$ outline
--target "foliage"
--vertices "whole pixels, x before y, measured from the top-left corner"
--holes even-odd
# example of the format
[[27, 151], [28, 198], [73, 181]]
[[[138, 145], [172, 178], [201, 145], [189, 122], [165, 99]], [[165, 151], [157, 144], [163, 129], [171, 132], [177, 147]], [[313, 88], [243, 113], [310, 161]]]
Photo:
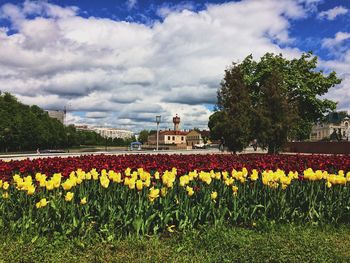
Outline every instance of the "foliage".
[[[224, 127], [222, 134], [225, 139], [226, 146], [233, 152], [242, 151], [249, 143], [250, 136], [249, 136], [251, 120], [250, 121], [251, 116], [250, 107], [251, 105], [248, 88], [244, 82], [242, 71], [239, 67], [235, 66], [226, 70], [224, 79], [221, 84], [221, 87], [218, 92], [218, 108], [225, 113], [218, 118], [222, 118], [223, 122], [219, 125]], [[221, 133], [218, 131], [213, 131], [214, 134]]]
[[66, 141], [66, 135], [64, 126], [57, 120], [51, 118], [42, 110], [36, 106], [29, 106], [19, 103], [15, 97], [8, 93], [4, 93], [3, 95], [0, 95], [0, 148], [5, 151], [12, 150], [26, 150], [40, 148], [56, 148], [64, 146]]
[[41, 149], [53, 149], [83, 145], [94, 145], [127, 146], [135, 139], [131, 138], [126, 140], [120, 139], [105, 139], [95, 132], [91, 131], [78, 131], [73, 125], [65, 126], [57, 120], [49, 117], [47, 113], [35, 105], [29, 106], [23, 104], [17, 101], [15, 97], [8, 93], [0, 94], [0, 151], [17, 151]]
[[223, 132], [226, 128], [226, 118], [227, 120], [226, 113], [223, 111], [215, 111], [209, 118], [208, 126], [210, 130], [210, 139], [213, 140], [219, 140], [224, 134]]
[[286, 88], [281, 77], [278, 72], [271, 72], [271, 74], [265, 79], [260, 88], [261, 92], [261, 99], [259, 104], [255, 108], [253, 118], [254, 122], [251, 124], [255, 126], [253, 130], [255, 133], [254, 137], [259, 141], [261, 146], [265, 148], [267, 147], [270, 153], [275, 153], [279, 152], [287, 141], [288, 133], [293, 127], [297, 119], [296, 109], [292, 105], [288, 103], [286, 96]]
[[151, 133], [147, 130], [144, 130], [140, 131], [140, 132], [138, 140], [142, 143], [145, 144], [147, 141], [148, 143], [148, 137], [150, 134]]
[[[263, 100], [267, 98], [262, 89], [266, 88], [266, 82], [281, 89], [278, 93], [285, 96], [285, 99], [290, 107], [285, 113], [291, 112], [294, 116], [284, 115], [287, 117], [294, 120], [288, 128], [287, 126], [287, 132], [281, 140], [282, 144], [287, 138], [295, 140], [301, 140], [308, 139], [311, 131], [312, 124], [319, 120], [323, 120], [326, 114], [335, 110], [336, 103], [326, 99], [322, 99], [321, 96], [327, 93], [329, 89], [340, 83], [341, 80], [337, 78], [336, 73], [332, 72], [327, 75], [322, 71], [317, 70], [317, 58], [310, 53], [305, 53], [299, 58], [288, 60], [281, 55], [275, 55], [267, 52], [258, 62], [254, 61], [252, 55], [248, 56], [240, 64], [235, 64], [229, 69], [225, 71], [224, 83], [230, 83], [232, 90], [240, 88], [241, 76], [229, 74], [235, 69], [239, 68], [243, 75], [244, 82], [248, 89], [250, 100], [250, 106], [245, 109], [253, 115], [249, 118], [245, 115], [242, 115], [245, 120], [252, 122], [250, 131], [248, 133], [251, 140], [257, 138], [261, 130], [256, 127], [257, 118], [256, 113], [261, 105]], [[227, 112], [221, 116], [231, 115], [223, 105], [223, 96], [227, 96], [227, 100], [232, 99], [232, 95], [226, 93], [222, 93], [223, 86], [221, 84], [218, 94], [218, 110]], [[209, 127], [221, 126], [216, 124], [210, 123]], [[271, 75], [278, 75], [278, 78], [271, 78]], [[260, 122], [266, 123], [269, 120], [265, 119]], [[242, 104], [238, 100], [237, 105]], [[224, 122], [222, 126], [228, 126]], [[214, 130], [214, 134], [219, 133]], [[244, 136], [243, 141], [247, 141]], [[237, 104], [233, 103], [232, 107]], [[271, 134], [271, 131], [266, 132]]]

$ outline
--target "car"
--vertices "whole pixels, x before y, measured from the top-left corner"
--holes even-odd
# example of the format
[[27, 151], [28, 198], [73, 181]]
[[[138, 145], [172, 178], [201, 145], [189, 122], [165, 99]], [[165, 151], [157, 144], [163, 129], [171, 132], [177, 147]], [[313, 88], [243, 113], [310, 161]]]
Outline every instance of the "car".
[[198, 144], [195, 144], [193, 147], [196, 149], [205, 149], [206, 148], [206, 144], [202, 143]]

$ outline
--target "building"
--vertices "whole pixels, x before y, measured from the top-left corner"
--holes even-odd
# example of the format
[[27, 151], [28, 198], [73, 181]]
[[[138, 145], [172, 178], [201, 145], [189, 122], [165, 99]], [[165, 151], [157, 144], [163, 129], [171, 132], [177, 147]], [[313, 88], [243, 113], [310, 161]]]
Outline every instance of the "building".
[[74, 127], [75, 127], [77, 131], [94, 131], [92, 128], [87, 125], [74, 125]]
[[187, 133], [186, 138], [186, 143], [188, 146], [192, 146], [192, 147], [196, 145], [200, 145], [204, 143], [202, 137], [201, 133], [195, 130], [191, 130], [191, 131]]
[[63, 124], [64, 124], [65, 114], [65, 112], [64, 111], [56, 110], [48, 110], [44, 111], [47, 112], [49, 116], [50, 117], [56, 119], [62, 123]]
[[[181, 145], [186, 146], [186, 136], [189, 132], [181, 131], [179, 129], [180, 122], [180, 118], [177, 114], [175, 117], [173, 117], [174, 130], [171, 130], [159, 131], [159, 140], [158, 138], [159, 145]], [[151, 145], [156, 145], [157, 143], [157, 133], [153, 134], [148, 137], [148, 144]]]
[[313, 126], [310, 138], [311, 141], [318, 141], [326, 139], [331, 139], [331, 137], [332, 133], [336, 132], [338, 136], [342, 140], [350, 140], [350, 130], [349, 123], [350, 125], [350, 120], [349, 116], [342, 117], [338, 118], [338, 117], [334, 118], [333, 116], [337, 113], [334, 113], [329, 116], [327, 121], [323, 123], [318, 123]]
[[[159, 131], [159, 144], [167, 145], [172, 144], [179, 145], [177, 144], [182, 144], [186, 145], [186, 135], [189, 133], [184, 131], [178, 131], [168, 130], [166, 131]], [[156, 133], [151, 135], [148, 138], [148, 144], [153, 145], [155, 145], [157, 142], [157, 135]]]
[[132, 131], [128, 130], [114, 128], [106, 127], [94, 127], [90, 129], [92, 130], [99, 134], [103, 137], [106, 138], [110, 138], [114, 139], [115, 138], [128, 139], [132, 137], [134, 135]]
[[[190, 131], [181, 131], [179, 130], [180, 122], [180, 117], [176, 115], [177, 116], [173, 117], [174, 130], [171, 130], [159, 131], [159, 145], [170, 146], [168, 145], [173, 145], [178, 147], [179, 148], [188, 148], [186, 147], [192, 148], [194, 145], [203, 143], [203, 141], [200, 133], [194, 130]], [[148, 144], [151, 145], [156, 145], [157, 141], [157, 135], [156, 133], [151, 135], [148, 138]]]

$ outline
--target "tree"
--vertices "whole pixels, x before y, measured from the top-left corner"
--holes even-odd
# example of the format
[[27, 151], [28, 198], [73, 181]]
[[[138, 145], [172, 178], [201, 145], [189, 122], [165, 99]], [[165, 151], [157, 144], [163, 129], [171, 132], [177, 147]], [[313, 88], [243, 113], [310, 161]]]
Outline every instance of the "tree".
[[282, 78], [278, 72], [273, 71], [273, 72], [266, 74], [268, 75], [262, 84], [260, 89], [261, 91], [261, 97], [260, 102], [257, 106], [254, 113], [255, 116], [254, 121], [255, 129], [253, 129], [253, 134], [255, 134], [255, 138], [259, 141], [261, 146], [268, 149], [268, 153], [276, 153], [282, 149], [283, 145], [287, 142], [287, 138], [290, 134], [291, 129], [297, 125], [297, 116], [295, 107], [293, 104], [289, 104], [286, 95], [287, 91]]
[[335, 72], [331, 72], [326, 76], [322, 70], [317, 71], [317, 63], [318, 59], [309, 52], [301, 55], [301, 57], [289, 60], [283, 57], [282, 54], [276, 55], [270, 53], [266, 53], [259, 62], [254, 61], [251, 55], [246, 57], [239, 66], [241, 67], [244, 75], [245, 82], [249, 88], [253, 107], [258, 104], [261, 96], [261, 85], [271, 72], [278, 72], [283, 80], [286, 90], [286, 97], [289, 103], [296, 106], [298, 113], [298, 123], [290, 132], [291, 139], [300, 140], [308, 139], [311, 132], [312, 124], [316, 121], [323, 119], [326, 114], [335, 110], [336, 106], [335, 102], [326, 99], [322, 99], [321, 96], [327, 93], [329, 89], [342, 82], [337, 77]]
[[0, 150], [6, 151], [29, 150], [34, 150], [38, 148], [58, 148], [83, 144], [92, 145], [104, 145], [105, 140], [100, 135], [95, 132], [87, 131], [76, 131], [75, 126], [70, 126], [66, 127], [57, 120], [49, 117], [48, 114], [36, 105], [31, 106], [25, 105], [17, 101], [17, 99], [9, 93], [0, 93]]
[[242, 73], [241, 69], [238, 65], [234, 65], [225, 71], [225, 76], [218, 91], [218, 108], [224, 113], [218, 116], [223, 122], [215, 128], [214, 134], [220, 134], [225, 138], [225, 143], [229, 150], [234, 152], [243, 150], [249, 143], [250, 137], [251, 111], [250, 113], [251, 103], [248, 88], [244, 81], [244, 77]]
[[[214, 138], [221, 133], [226, 137], [232, 135], [232, 117], [235, 113], [235, 119], [239, 119], [235, 125], [245, 125], [239, 128], [247, 133], [234, 133], [241, 137], [234, 140], [241, 140], [241, 146], [245, 146], [248, 139], [259, 138], [261, 143], [273, 152], [280, 149], [287, 138], [294, 140], [301, 140], [308, 139], [314, 122], [321, 120], [330, 112], [334, 111], [337, 103], [320, 97], [328, 92], [328, 90], [341, 82], [337, 77], [335, 71], [325, 75], [322, 70], [317, 70], [317, 57], [313, 57], [311, 53], [305, 53], [299, 58], [289, 60], [280, 55], [267, 53], [258, 62], [253, 60], [252, 55], [248, 56], [239, 64], [235, 64], [229, 69], [225, 71], [225, 76], [220, 88], [217, 105], [217, 110], [209, 119], [208, 125]], [[278, 114], [273, 114], [269, 109], [272, 105], [279, 110]], [[234, 90], [243, 90], [243, 95], [230, 92]], [[232, 74], [234, 70], [241, 73]], [[247, 92], [249, 100], [245, 98]], [[245, 123], [250, 121], [250, 125]]]
[[144, 130], [140, 131], [140, 132], [138, 140], [143, 144], [147, 142], [148, 142], [149, 131], [147, 130]]
[[222, 111], [217, 111], [213, 113], [209, 118], [208, 126], [210, 130], [210, 139], [213, 140], [220, 140], [220, 138], [224, 136], [224, 131], [226, 128], [226, 121], [227, 119], [226, 112]]

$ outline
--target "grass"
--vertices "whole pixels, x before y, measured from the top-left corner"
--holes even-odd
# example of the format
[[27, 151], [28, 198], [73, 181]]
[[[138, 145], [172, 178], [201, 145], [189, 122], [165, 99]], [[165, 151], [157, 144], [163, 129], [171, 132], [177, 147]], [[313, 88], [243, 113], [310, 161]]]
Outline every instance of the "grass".
[[350, 227], [340, 227], [336, 228], [328, 226], [322, 228], [318, 226], [284, 226], [275, 227], [269, 230], [261, 231], [235, 227], [212, 227], [189, 231], [182, 233], [175, 233], [157, 236], [145, 237], [129, 237], [118, 240], [104, 241], [98, 238], [92, 238], [86, 239], [59, 237], [54, 238], [40, 237], [34, 241], [30, 236], [21, 237], [4, 234], [0, 237], [0, 262], [124, 262], [214, 262], [350, 262]]

